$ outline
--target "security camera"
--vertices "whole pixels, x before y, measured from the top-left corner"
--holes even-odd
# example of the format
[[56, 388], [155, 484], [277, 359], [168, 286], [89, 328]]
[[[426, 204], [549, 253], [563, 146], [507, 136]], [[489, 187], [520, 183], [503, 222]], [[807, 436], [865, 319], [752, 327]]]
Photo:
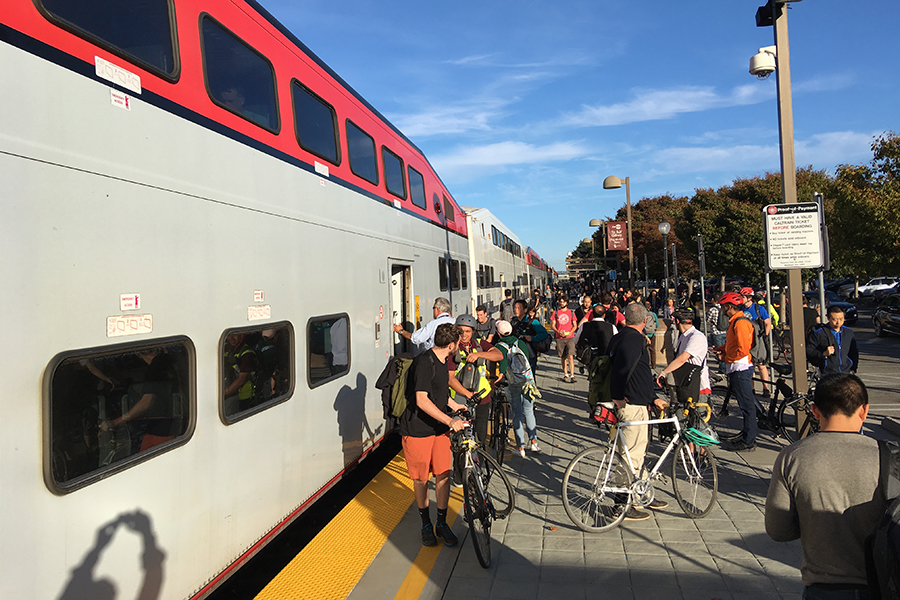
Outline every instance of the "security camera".
[[776, 49], [774, 45], [768, 47], [760, 48], [757, 54], [750, 58], [750, 63], [749, 72], [761, 80], [768, 78], [776, 68]]

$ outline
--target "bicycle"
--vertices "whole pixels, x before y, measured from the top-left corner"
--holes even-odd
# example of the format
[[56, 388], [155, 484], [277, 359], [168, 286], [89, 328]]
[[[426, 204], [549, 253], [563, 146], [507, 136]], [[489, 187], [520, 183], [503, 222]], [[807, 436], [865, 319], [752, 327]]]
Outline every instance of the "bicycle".
[[493, 452], [497, 462], [502, 465], [505, 458], [510, 426], [510, 405], [505, 393], [506, 383], [502, 381], [498, 381], [493, 385], [494, 393], [491, 404], [489, 420], [490, 428], [488, 446]]
[[[808, 378], [810, 391], [805, 394], [795, 394], [792, 388], [787, 384], [786, 377], [792, 373], [792, 365], [783, 365], [775, 363], [768, 364], [778, 375], [774, 385], [774, 392], [771, 396], [768, 407], [763, 406], [758, 397], [754, 393], [757, 421], [759, 429], [773, 433], [776, 437], [781, 436], [793, 443], [804, 436], [818, 431], [819, 424], [812, 414], [810, 405], [815, 385], [818, 379], [818, 371], [808, 372]], [[733, 392], [729, 381], [723, 400], [723, 408], [727, 406]], [[800, 434], [796, 428], [800, 412], [806, 414], [806, 420]], [[753, 381], [763, 381], [755, 377]], [[783, 398], [779, 403], [779, 397]]]
[[[659, 471], [668, 456], [675, 449], [671, 470], [673, 490], [679, 506], [686, 515], [694, 519], [702, 518], [710, 512], [716, 500], [718, 483], [716, 460], [710, 447], [719, 443], [716, 434], [698, 415], [697, 409], [706, 406], [707, 420], [712, 412], [707, 405], [689, 400], [684, 407], [669, 407], [670, 417], [613, 424], [616, 434], [611, 433], [612, 442], [601, 442], [598, 446], [584, 450], [573, 458], [566, 470], [563, 482], [563, 505], [571, 521], [586, 532], [605, 532], [619, 525], [632, 505], [645, 507], [653, 502], [655, 494], [653, 481], [665, 478]], [[621, 431], [629, 426], [671, 424], [676, 432], [650, 472], [644, 477], [637, 477], [627, 448], [621, 441]], [[683, 429], [681, 423], [684, 418], [688, 426]]]
[[471, 424], [472, 412], [482, 397], [476, 393], [471, 399], [467, 400], [467, 408], [456, 412], [456, 416], [470, 421], [470, 425], [458, 432], [451, 433], [451, 448], [455, 464], [461, 467], [464, 503], [464, 516], [469, 528], [476, 556], [483, 568], [489, 568], [491, 563], [490, 534], [492, 521], [506, 518], [515, 508], [514, 490], [511, 483], [499, 463], [483, 448], [477, 443]]

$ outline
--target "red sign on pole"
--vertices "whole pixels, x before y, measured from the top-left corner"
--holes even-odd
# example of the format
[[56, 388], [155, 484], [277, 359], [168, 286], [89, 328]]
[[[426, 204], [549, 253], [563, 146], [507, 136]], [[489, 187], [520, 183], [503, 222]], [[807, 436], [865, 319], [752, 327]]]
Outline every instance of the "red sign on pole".
[[624, 251], [628, 249], [627, 242], [627, 231], [626, 222], [608, 222], [606, 226], [607, 232], [607, 248], [611, 251]]

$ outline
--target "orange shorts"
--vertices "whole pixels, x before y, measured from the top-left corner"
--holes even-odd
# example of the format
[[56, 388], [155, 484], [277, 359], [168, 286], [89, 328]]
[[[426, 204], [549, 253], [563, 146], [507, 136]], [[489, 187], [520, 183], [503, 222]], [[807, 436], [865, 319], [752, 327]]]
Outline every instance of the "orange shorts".
[[449, 435], [444, 434], [439, 436], [422, 437], [402, 436], [402, 443], [409, 475], [413, 480], [428, 481], [431, 473], [441, 475], [450, 472], [452, 461], [452, 455]]

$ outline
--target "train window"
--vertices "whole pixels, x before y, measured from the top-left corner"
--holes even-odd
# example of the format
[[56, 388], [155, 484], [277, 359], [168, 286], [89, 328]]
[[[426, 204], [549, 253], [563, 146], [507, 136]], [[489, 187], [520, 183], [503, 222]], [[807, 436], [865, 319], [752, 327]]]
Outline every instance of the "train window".
[[341, 314], [311, 319], [307, 326], [308, 352], [308, 387], [313, 388], [349, 373], [350, 367], [350, 323], [348, 314]]
[[460, 266], [458, 260], [450, 260], [450, 269], [449, 273], [450, 277], [450, 290], [460, 290]]
[[439, 282], [441, 291], [448, 291], [448, 275], [447, 262], [445, 258], [439, 256]]
[[483, 265], [479, 265], [476, 274], [476, 282], [477, 288], [483, 288], [484, 286]]
[[451, 222], [455, 222], [455, 214], [453, 205], [451, 201], [445, 196], [443, 196], [444, 211], [447, 220]]
[[468, 280], [467, 267], [467, 263], [463, 261], [461, 264], [461, 283], [462, 289], [468, 289]]
[[38, 4], [50, 20], [80, 36], [171, 81], [176, 80], [178, 71], [175, 31], [175, 15], [171, 0], [145, 0], [141, 2], [124, 2], [120, 0], [39, 0]]
[[423, 175], [411, 166], [408, 167], [410, 194], [412, 203], [422, 209], [426, 209], [426, 195]]
[[48, 450], [46, 454], [45, 471], [48, 483], [54, 491], [69, 492], [163, 451], [186, 442], [192, 429], [194, 377], [194, 348], [186, 337], [167, 340], [67, 353], [49, 371]]
[[379, 184], [374, 139], [368, 134], [354, 124], [348, 119], [346, 123], [348, 148], [348, 153], [351, 171], [356, 175], [375, 185]]
[[202, 40], [204, 65], [208, 94], [214, 103], [270, 131], [278, 133], [279, 125], [274, 72], [271, 62], [207, 15], [202, 18]]
[[222, 358], [221, 388], [222, 415], [225, 422], [231, 424], [287, 400], [292, 394], [295, 380], [293, 365], [293, 329], [289, 322], [281, 322], [262, 326], [226, 330], [221, 338], [220, 351]]
[[299, 145], [305, 150], [334, 164], [339, 164], [338, 136], [336, 114], [333, 107], [295, 79], [292, 86], [296, 134]]
[[382, 154], [384, 174], [386, 187], [388, 191], [399, 198], [406, 199], [406, 184], [403, 171], [403, 163], [402, 159], [386, 147], [382, 145]]

